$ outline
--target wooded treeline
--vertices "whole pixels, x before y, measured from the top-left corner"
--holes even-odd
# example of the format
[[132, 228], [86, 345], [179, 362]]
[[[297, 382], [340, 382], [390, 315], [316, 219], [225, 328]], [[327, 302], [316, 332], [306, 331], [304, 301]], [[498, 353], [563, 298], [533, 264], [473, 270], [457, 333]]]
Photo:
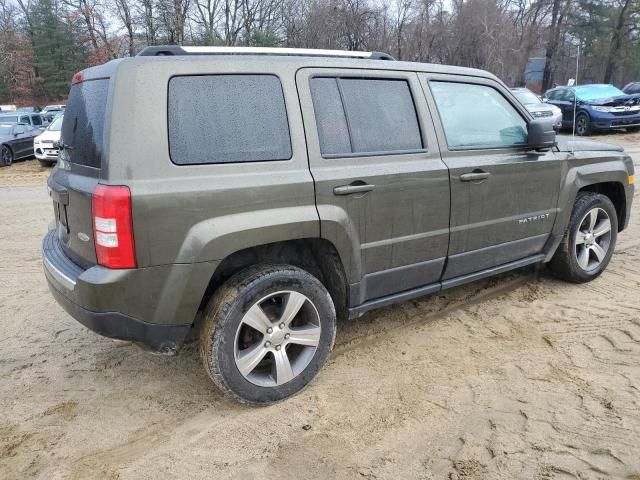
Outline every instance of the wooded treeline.
[[72, 74], [85, 67], [120, 57], [134, 55], [144, 46], [161, 44], [273, 46], [385, 51], [399, 59], [476, 67], [489, 70], [511, 85], [522, 85], [528, 57], [547, 57], [543, 88], [564, 83], [574, 75], [576, 50], [581, 47], [580, 81], [613, 83], [621, 86], [629, 81], [640, 80], [640, 0], [0, 0], [0, 103], [25, 103], [49, 101], [66, 95]]

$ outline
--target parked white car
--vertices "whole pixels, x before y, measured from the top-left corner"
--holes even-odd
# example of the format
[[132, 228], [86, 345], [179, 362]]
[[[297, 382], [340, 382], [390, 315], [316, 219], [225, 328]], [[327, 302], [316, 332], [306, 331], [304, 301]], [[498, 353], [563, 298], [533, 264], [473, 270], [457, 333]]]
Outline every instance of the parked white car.
[[35, 137], [34, 142], [34, 151], [36, 157], [43, 166], [48, 166], [53, 165], [57, 162], [59, 150], [56, 144], [60, 139], [63, 119], [63, 115], [58, 115], [40, 136]]
[[511, 88], [511, 90], [516, 97], [534, 117], [552, 117], [554, 128], [558, 131], [562, 126], [562, 111], [558, 107], [543, 102], [540, 97], [527, 88]]

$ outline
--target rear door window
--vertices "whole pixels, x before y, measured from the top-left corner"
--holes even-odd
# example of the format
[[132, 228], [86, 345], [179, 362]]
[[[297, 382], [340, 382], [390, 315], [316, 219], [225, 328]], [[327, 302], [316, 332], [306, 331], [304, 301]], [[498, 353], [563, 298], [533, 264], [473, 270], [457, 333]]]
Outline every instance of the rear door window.
[[96, 80], [87, 80], [72, 86], [70, 92], [62, 128], [61, 139], [64, 144], [69, 162], [100, 169], [103, 157], [103, 139], [106, 107], [109, 85], [109, 79], [98, 79]]
[[180, 165], [284, 160], [290, 159], [292, 155], [289, 129], [283, 92], [279, 77], [272, 75], [203, 75], [199, 76], [179, 76], [171, 78], [169, 85], [168, 109], [169, 149], [172, 162]]
[[376, 79], [321, 77], [311, 79], [311, 90], [322, 155], [326, 157], [404, 153], [419, 151], [424, 148], [415, 107], [408, 82], [401, 79]]

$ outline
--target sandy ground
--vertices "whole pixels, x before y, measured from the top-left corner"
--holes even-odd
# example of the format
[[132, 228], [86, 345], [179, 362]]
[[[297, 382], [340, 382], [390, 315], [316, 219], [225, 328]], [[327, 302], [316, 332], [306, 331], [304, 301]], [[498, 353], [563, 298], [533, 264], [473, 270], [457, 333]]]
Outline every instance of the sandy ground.
[[[152, 356], [136, 347], [96, 336], [64, 313], [47, 292], [38, 249], [52, 214], [41, 168], [33, 161], [0, 170], [0, 241], [0, 478], [84, 479], [229, 478], [500, 479], [640, 479], [640, 207], [637, 198], [630, 228], [620, 236], [617, 251], [605, 275], [588, 285], [577, 286], [554, 280], [543, 270], [520, 271], [377, 311], [340, 327], [335, 353], [315, 382], [298, 397], [268, 408], [245, 408], [225, 399], [209, 382], [192, 345], [175, 358]], [[640, 134], [599, 137], [624, 144], [634, 156], [640, 171]]]

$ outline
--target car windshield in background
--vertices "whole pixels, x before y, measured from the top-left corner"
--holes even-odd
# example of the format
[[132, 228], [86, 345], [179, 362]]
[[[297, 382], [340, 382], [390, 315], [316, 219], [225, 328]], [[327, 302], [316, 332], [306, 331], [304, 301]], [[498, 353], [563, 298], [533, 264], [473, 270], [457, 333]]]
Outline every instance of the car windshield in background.
[[528, 90], [524, 89], [522, 90], [512, 90], [513, 93], [516, 97], [523, 105], [534, 104], [538, 104], [542, 103], [540, 99], [532, 92]]
[[12, 130], [12, 126], [10, 125], [0, 125], [0, 136], [6, 136], [11, 134]]
[[55, 118], [55, 119], [48, 128], [49, 131], [60, 131], [62, 127], [63, 119], [64, 117], [61, 115]]
[[104, 121], [109, 82], [108, 78], [107, 79], [90, 80], [75, 84], [71, 88], [62, 126], [62, 141], [71, 147], [67, 152], [70, 162], [96, 168], [101, 168]]
[[612, 85], [590, 85], [586, 86], [575, 87], [576, 96], [581, 100], [593, 100], [602, 99], [625, 95], [625, 93]]

